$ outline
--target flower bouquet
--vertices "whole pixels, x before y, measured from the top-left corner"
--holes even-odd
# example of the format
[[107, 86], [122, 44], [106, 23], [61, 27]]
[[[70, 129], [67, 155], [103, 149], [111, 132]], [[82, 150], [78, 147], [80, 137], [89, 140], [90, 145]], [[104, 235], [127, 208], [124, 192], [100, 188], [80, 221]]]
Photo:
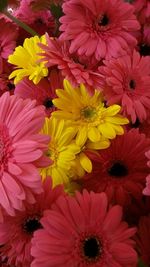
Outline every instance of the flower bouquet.
[[0, 266], [7, 267], [150, 267], [150, 262], [150, 2], [146, 0], [135, 0], [131, 1], [113, 0], [0, 0], [0, 7], [0, 194]]

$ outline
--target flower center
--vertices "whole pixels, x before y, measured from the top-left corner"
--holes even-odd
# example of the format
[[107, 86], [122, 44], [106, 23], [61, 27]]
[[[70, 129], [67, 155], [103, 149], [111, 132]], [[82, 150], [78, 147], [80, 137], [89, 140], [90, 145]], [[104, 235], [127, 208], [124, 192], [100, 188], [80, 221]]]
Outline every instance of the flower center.
[[13, 83], [9, 82], [7, 85], [7, 86], [9, 90], [10, 91], [15, 89], [15, 85]]
[[107, 26], [109, 22], [109, 19], [107, 15], [105, 14], [103, 15], [102, 15], [98, 23], [99, 26]]
[[129, 83], [129, 85], [130, 89], [134, 90], [136, 87], [136, 83], [132, 78]]
[[143, 56], [150, 56], [150, 46], [146, 44], [141, 44], [140, 47], [140, 54]]
[[96, 114], [96, 109], [92, 107], [88, 106], [84, 108], [81, 110], [81, 118], [85, 121], [90, 121], [94, 119]]
[[47, 109], [48, 109], [54, 106], [52, 100], [49, 98], [45, 99], [45, 100], [43, 104], [46, 108]]
[[48, 156], [53, 162], [53, 164], [56, 164], [57, 163], [58, 155], [59, 157], [59, 152], [57, 148], [57, 145], [51, 142], [49, 145], [49, 148], [46, 154], [46, 156]]
[[26, 233], [31, 234], [35, 231], [42, 228], [42, 226], [39, 220], [40, 220], [40, 218], [36, 216], [37, 217], [33, 217], [26, 219], [23, 225], [23, 229]]
[[11, 154], [11, 142], [8, 131], [7, 127], [5, 125], [1, 124], [0, 127], [0, 172], [4, 170], [7, 165], [8, 160]]
[[43, 22], [41, 18], [39, 18], [34, 22], [36, 23], [40, 26], [43, 25]]
[[126, 176], [128, 174], [128, 170], [124, 164], [120, 162], [115, 162], [108, 170], [108, 172], [110, 176], [121, 177]]
[[133, 122], [131, 125], [132, 128], [139, 128], [139, 127], [141, 124], [138, 118], [137, 118], [134, 124]]
[[100, 239], [94, 236], [90, 236], [92, 237], [88, 237], [83, 240], [82, 245], [82, 251], [84, 259], [86, 259], [87, 262], [96, 262], [101, 256], [103, 252], [103, 248], [100, 240], [98, 240]]

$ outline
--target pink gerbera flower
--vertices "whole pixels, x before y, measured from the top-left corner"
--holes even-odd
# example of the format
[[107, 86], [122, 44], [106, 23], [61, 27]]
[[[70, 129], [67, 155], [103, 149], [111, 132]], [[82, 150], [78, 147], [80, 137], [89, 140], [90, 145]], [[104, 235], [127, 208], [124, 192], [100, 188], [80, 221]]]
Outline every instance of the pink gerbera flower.
[[0, 37], [0, 55], [2, 58], [7, 59], [9, 55], [13, 53], [13, 51], [16, 46], [16, 40], [18, 35], [17, 26], [11, 22], [7, 20], [4, 17], [0, 17], [0, 30], [1, 28]]
[[8, 259], [6, 257], [0, 256], [0, 267], [16, 267], [14, 266], [10, 266], [8, 263]]
[[138, 231], [135, 240], [136, 240], [137, 250], [139, 254], [139, 256], [142, 260], [146, 266], [150, 266], [150, 216], [144, 216], [140, 218], [139, 226], [138, 227]]
[[127, 132], [122, 136], [117, 136], [116, 139], [112, 140], [111, 145], [108, 149], [102, 150], [100, 151], [99, 156], [95, 157], [93, 161], [93, 168], [92, 173], [86, 175], [83, 179], [83, 188], [97, 192], [105, 191], [110, 201], [117, 203], [121, 205], [126, 206], [131, 203], [132, 198], [139, 200], [142, 198], [142, 191], [144, 188], [149, 169], [147, 165], [147, 160], [145, 156], [145, 152], [147, 151], [150, 146], [150, 139], [147, 139], [144, 134], [139, 133], [138, 129], [133, 129]]
[[30, 267], [55, 267], [65, 266], [68, 267], [74, 267], [78, 266], [83, 267], [89, 266], [94, 267], [120, 267], [135, 266], [137, 259], [137, 255], [133, 248], [133, 242], [130, 238], [135, 234], [135, 228], [130, 228], [129, 230], [127, 223], [122, 221], [122, 210], [120, 206], [116, 205], [108, 210], [108, 204], [106, 195], [104, 193], [98, 194], [85, 192], [84, 190], [83, 195], [78, 192], [76, 193], [75, 198], [67, 196], [68, 197], [60, 197], [52, 207], [51, 211], [45, 211], [44, 216], [41, 220], [41, 223], [44, 229], [36, 231], [32, 240], [32, 246], [31, 253], [35, 258]]
[[138, 19], [142, 25], [144, 24], [146, 19], [147, 19], [150, 14], [150, 4], [149, 0], [134, 0], [133, 3], [133, 5], [135, 9], [135, 13]]
[[82, 55], [82, 57], [77, 55], [76, 53], [71, 54], [69, 51], [70, 46], [70, 42], [66, 41], [60, 41], [59, 39], [55, 39], [51, 38], [47, 35], [46, 34], [47, 44], [47, 45], [40, 44], [40, 46], [44, 52], [44, 53], [40, 54], [44, 57], [42, 59], [45, 63], [46, 61], [46, 66], [49, 67], [56, 66], [61, 72], [64, 78], [68, 79], [74, 86], [80, 85], [78, 84], [83, 83], [87, 86], [91, 87], [96, 88], [100, 87], [101, 76], [98, 72], [98, 66], [101, 64], [95, 60], [91, 58], [85, 59]]
[[71, 40], [70, 53], [78, 51], [78, 55], [94, 56], [98, 61], [102, 58], [106, 58], [117, 57], [125, 54], [136, 45], [136, 40], [132, 33], [136, 31], [140, 28], [139, 24], [134, 14], [133, 15], [134, 10], [133, 6], [120, 0], [105, 0], [101, 1], [97, 0], [70, 0], [63, 4], [63, 11], [65, 15], [59, 20], [62, 24], [59, 30], [63, 32], [60, 37], [63, 40]]
[[109, 105], [116, 104], [121, 104], [124, 115], [131, 117], [133, 124], [137, 118], [141, 121], [145, 120], [147, 117], [147, 112], [150, 111], [150, 57], [141, 57], [138, 52], [134, 51], [132, 55], [128, 55], [121, 57], [117, 59], [113, 59], [108, 61], [104, 61], [105, 67], [99, 67], [100, 73], [104, 75], [104, 79], [103, 86], [105, 97]]
[[150, 55], [150, 4], [149, 0], [134, 0], [133, 3], [132, 3], [135, 9], [135, 13], [137, 18], [141, 25], [141, 38], [139, 46], [141, 55]]
[[37, 167], [40, 167], [49, 165], [49, 161], [43, 154], [47, 149], [47, 147], [50, 137], [39, 134], [44, 122], [44, 115], [45, 117], [44, 107], [40, 106], [36, 107], [36, 101], [26, 100], [20, 99], [15, 95], [10, 96], [9, 93], [4, 93], [0, 99], [0, 204], [9, 214], [14, 215], [14, 209], [21, 210], [24, 208], [23, 201], [25, 200], [31, 204], [34, 200], [34, 194], [41, 193], [41, 179]]
[[[53, 33], [55, 26], [54, 19], [50, 11], [51, 10], [43, 10], [33, 11], [31, 5], [31, 0], [22, 0], [18, 9], [13, 11], [13, 15], [28, 25], [33, 29], [40, 35], [46, 34], [44, 33], [47, 32], [51, 35]], [[26, 31], [21, 28], [19, 28], [19, 38], [18, 42], [22, 43], [26, 37], [31, 37]]]
[[[146, 178], [146, 186], [143, 191], [144, 194], [150, 196], [150, 173]], [[147, 164], [149, 168], [150, 166], [150, 148], [145, 154], [148, 159], [148, 160]]]
[[11, 265], [18, 266], [29, 267], [32, 261], [32, 257], [30, 253], [31, 245], [31, 241], [33, 234], [37, 229], [42, 228], [40, 221], [43, 215], [44, 210], [51, 208], [52, 203], [54, 203], [59, 196], [63, 194], [63, 187], [59, 185], [52, 189], [52, 184], [51, 179], [47, 178], [43, 184], [43, 190], [44, 192], [36, 197], [36, 204], [31, 204], [25, 203], [25, 211], [16, 211], [16, 216], [4, 215], [4, 222], [0, 224], [0, 246], [1, 244], [0, 252], [1, 256], [8, 258], [7, 263]]
[[[37, 105], [44, 105], [45, 107], [46, 115], [49, 116], [50, 116], [52, 111], [56, 110], [56, 109], [52, 102], [53, 99], [56, 98], [55, 90], [53, 89], [60, 88], [62, 87], [60, 86], [53, 88], [53, 84], [51, 87], [51, 84], [49, 80], [45, 78], [43, 79], [36, 85], [31, 81], [28, 79], [26, 78], [20, 82], [16, 85], [15, 92], [15, 94], [24, 99], [30, 98], [31, 99], [36, 99], [37, 103]], [[57, 74], [57, 79], [59, 79], [59, 77]]]

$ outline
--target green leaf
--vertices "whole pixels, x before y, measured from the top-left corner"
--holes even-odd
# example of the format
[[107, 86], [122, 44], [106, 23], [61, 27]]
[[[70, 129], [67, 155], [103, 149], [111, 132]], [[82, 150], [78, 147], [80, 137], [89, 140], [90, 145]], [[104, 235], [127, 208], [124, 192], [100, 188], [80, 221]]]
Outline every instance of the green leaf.
[[147, 267], [149, 266], [145, 265], [141, 259], [139, 259], [138, 266], [139, 267]]
[[63, 13], [62, 8], [60, 5], [51, 4], [50, 6], [50, 10], [55, 20], [55, 31], [53, 35], [53, 36], [58, 37], [60, 33], [59, 30], [60, 24], [59, 20], [61, 16], [62, 18]]
[[7, 0], [0, 0], [0, 12], [4, 12], [2, 11], [7, 8], [8, 2]]
[[58, 19], [63, 15], [62, 8], [60, 5], [51, 4], [50, 6], [50, 10], [52, 14], [56, 20], [60, 20]]

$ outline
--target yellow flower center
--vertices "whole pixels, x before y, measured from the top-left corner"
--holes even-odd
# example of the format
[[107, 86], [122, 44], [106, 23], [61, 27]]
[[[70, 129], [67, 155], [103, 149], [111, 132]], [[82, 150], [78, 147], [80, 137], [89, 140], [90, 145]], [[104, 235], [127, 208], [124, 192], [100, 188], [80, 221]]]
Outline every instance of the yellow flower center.
[[104, 118], [103, 111], [106, 109], [103, 107], [99, 106], [96, 108], [91, 106], [87, 106], [87, 107], [82, 108], [80, 112], [81, 120], [80, 122], [84, 124], [84, 125], [87, 124], [90, 126], [97, 126], [101, 123], [104, 123]]
[[89, 122], [90, 121], [94, 121], [97, 114], [96, 109], [94, 107], [88, 106], [84, 108], [81, 110], [81, 117], [84, 121]]
[[46, 153], [46, 157], [47, 155], [52, 161], [53, 159], [53, 166], [55, 163], [55, 166], [58, 158], [59, 152], [58, 152], [56, 144], [54, 144], [50, 143], [49, 148]]

